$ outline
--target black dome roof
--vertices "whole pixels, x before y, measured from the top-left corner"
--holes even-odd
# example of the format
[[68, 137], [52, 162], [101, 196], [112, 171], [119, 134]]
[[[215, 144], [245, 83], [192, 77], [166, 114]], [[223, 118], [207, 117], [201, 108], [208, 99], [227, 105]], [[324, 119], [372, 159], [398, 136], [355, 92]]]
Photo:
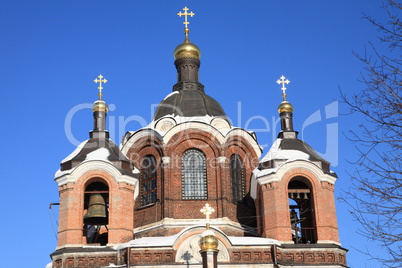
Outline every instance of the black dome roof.
[[157, 120], [167, 115], [189, 117], [203, 116], [208, 115], [214, 117], [220, 117], [227, 118], [226, 114], [221, 106], [216, 100], [206, 94], [201, 90], [187, 89], [183, 89], [179, 91], [175, 91], [169, 95], [160, 103], [154, 116], [154, 120]]

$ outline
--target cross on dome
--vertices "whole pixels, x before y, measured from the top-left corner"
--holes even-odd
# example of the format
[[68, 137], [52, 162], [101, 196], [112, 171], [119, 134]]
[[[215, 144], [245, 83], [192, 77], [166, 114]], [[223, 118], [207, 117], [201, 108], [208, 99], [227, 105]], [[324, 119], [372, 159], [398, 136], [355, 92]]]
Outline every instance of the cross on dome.
[[99, 88], [98, 86], [99, 91], [98, 96], [99, 96], [99, 100], [102, 100], [102, 92], [103, 86], [102, 88], [102, 83], [106, 83], [107, 81], [107, 80], [102, 78], [105, 78], [100, 74], [98, 77], [99, 79], [96, 78], [94, 81], [95, 83], [99, 83]]
[[185, 13], [181, 12], [181, 11], [176, 14], [180, 17], [183, 16], [184, 16], [185, 20], [183, 23], [185, 26], [185, 28], [188, 28], [188, 24], [189, 24], [188, 20], [188, 16], [192, 17], [196, 14], [191, 11], [190, 13], [186, 12], [190, 9], [186, 7], [183, 8], [184, 12]]
[[280, 89], [283, 91], [282, 98], [283, 96], [283, 101], [286, 101], [286, 89], [285, 84], [289, 84], [290, 82], [289, 80], [285, 78], [286, 77], [282, 75], [276, 82], [279, 84], [282, 84], [282, 88]]
[[211, 207], [207, 202], [206, 205], [199, 211], [202, 212], [205, 216], [206, 214], [206, 218], [207, 222], [209, 221], [210, 217], [210, 216], [214, 211], [215, 213], [215, 209]]

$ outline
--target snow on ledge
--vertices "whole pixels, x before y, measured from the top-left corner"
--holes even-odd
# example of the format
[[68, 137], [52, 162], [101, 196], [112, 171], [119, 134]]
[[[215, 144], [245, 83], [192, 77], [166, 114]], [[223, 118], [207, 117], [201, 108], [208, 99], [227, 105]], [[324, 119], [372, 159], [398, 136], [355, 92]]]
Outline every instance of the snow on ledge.
[[[192, 229], [202, 227], [200, 228], [205, 228], [205, 225], [194, 225], [184, 229], [175, 235], [162, 237], [144, 237], [137, 239], [132, 240], [126, 243], [120, 244], [113, 247], [116, 251], [122, 249], [129, 247], [137, 248], [148, 247], [172, 247], [179, 237], [180, 237], [189, 230]], [[280, 245], [279, 241], [274, 239], [258, 237], [241, 237], [227, 236], [220, 230], [216, 228], [216, 232], [219, 232], [220, 235], [226, 237], [230, 242], [234, 246], [264, 246], [276, 244], [276, 245]], [[211, 226], [214, 230], [213, 226]]]
[[77, 156], [80, 151], [81, 153], [81, 151], [87, 143], [90, 140], [85, 140], [85, 141], [81, 143], [81, 144], [77, 146], [75, 150], [69, 155], [61, 161], [61, 165], [62, 164], [71, 160], [76, 156]]

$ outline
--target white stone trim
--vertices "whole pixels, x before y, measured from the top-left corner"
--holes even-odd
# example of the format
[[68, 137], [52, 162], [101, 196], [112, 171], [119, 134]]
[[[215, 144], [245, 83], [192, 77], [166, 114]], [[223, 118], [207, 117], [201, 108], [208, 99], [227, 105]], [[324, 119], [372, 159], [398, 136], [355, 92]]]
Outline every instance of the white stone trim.
[[192, 121], [194, 122], [190, 122], [182, 123], [177, 125], [172, 128], [164, 135], [163, 140], [165, 144], [168, 144], [171, 138], [176, 134], [183, 131], [190, 129], [194, 129], [204, 131], [211, 134], [218, 139], [219, 143], [222, 144], [225, 142], [225, 139], [221, 132], [219, 131], [215, 128], [208, 124], [199, 122], [196, 122]]
[[104, 161], [98, 160], [91, 161], [87, 161], [82, 163], [76, 167], [69, 173], [55, 178], [55, 180], [59, 187], [68, 183], [75, 183], [81, 176], [90, 171], [95, 170], [101, 170], [106, 172], [110, 174], [114, 178], [117, 183], [126, 183], [135, 187], [134, 199], [138, 196], [139, 192], [139, 184], [138, 179], [133, 177], [121, 174], [119, 170], [114, 167], [112, 163]]
[[162, 163], [165, 164], [169, 164], [171, 159], [169, 156], [165, 156], [163, 157], [162, 158]]
[[318, 239], [317, 244], [336, 244], [334, 245], [342, 246], [341, 243], [331, 240], [319, 240]]
[[152, 135], [158, 139], [162, 141], [163, 139], [161, 135], [156, 131], [154, 129], [148, 128], [144, 128], [146, 129], [141, 129], [135, 132], [121, 147], [121, 152], [126, 156], [128, 151], [137, 140], [143, 137], [150, 136]]
[[231, 137], [232, 136], [237, 135], [242, 137], [246, 139], [250, 144], [254, 150], [258, 158], [260, 158], [262, 154], [262, 150], [256, 139], [255, 139], [251, 133], [243, 129], [239, 128], [235, 128], [228, 132], [225, 138], [225, 142], [227, 142]]
[[256, 179], [259, 185], [263, 185], [268, 183], [281, 181], [284, 175], [290, 171], [294, 169], [304, 169], [309, 171], [321, 182], [328, 182], [334, 185], [337, 178], [328, 174], [325, 174], [318, 166], [313, 163], [309, 161], [303, 160], [296, 160], [291, 162], [288, 162], [279, 167], [276, 173], [269, 174], [265, 176], [260, 177]]
[[227, 158], [224, 156], [219, 156], [221, 157], [217, 157], [217, 160], [219, 164], [224, 164]]

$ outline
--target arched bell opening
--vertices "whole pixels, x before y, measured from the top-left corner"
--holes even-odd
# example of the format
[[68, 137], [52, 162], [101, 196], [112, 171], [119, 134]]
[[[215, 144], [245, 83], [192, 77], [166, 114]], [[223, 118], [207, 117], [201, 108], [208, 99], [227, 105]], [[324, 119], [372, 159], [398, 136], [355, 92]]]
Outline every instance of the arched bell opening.
[[106, 184], [102, 182], [97, 181], [91, 183], [85, 188], [84, 197], [84, 211], [83, 222], [84, 228], [83, 228], [86, 239], [87, 244], [95, 244], [106, 245], [108, 242], [108, 227], [107, 229], [108, 221], [109, 193], [109, 188]]
[[292, 230], [292, 240], [297, 244], [301, 243], [304, 244], [317, 243], [316, 225], [314, 215], [314, 203], [313, 196], [310, 183], [303, 177], [294, 177], [290, 182], [288, 186], [289, 209], [290, 217], [290, 223]]

